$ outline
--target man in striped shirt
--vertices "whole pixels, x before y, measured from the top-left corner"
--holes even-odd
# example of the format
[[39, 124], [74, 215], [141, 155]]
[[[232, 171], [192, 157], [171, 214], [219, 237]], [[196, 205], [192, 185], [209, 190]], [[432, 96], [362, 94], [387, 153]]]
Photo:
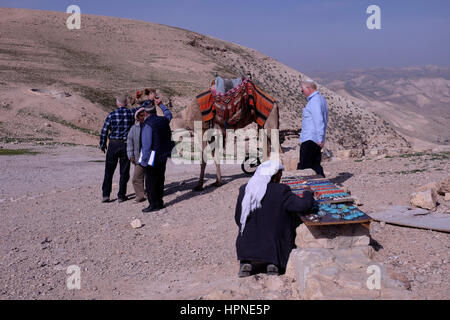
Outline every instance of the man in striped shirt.
[[[130, 162], [127, 156], [126, 143], [128, 133], [135, 120], [134, 115], [139, 108], [128, 109], [126, 106], [128, 102], [126, 96], [121, 96], [116, 99], [117, 109], [111, 112], [106, 119], [100, 135], [100, 149], [106, 154], [105, 173], [102, 189], [103, 197], [102, 202], [109, 202], [112, 189], [112, 180], [118, 161], [120, 164], [120, 176], [118, 196], [118, 202], [122, 202], [128, 200], [126, 193], [127, 186], [130, 176]], [[108, 133], [109, 135], [109, 143], [107, 148]]]

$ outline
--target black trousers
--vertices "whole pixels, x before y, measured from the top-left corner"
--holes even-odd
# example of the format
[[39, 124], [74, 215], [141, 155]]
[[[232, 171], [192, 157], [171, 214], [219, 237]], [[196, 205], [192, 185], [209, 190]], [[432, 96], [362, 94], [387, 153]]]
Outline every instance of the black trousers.
[[319, 175], [323, 176], [325, 179], [325, 175], [323, 169], [320, 163], [321, 163], [321, 147], [313, 141], [309, 140], [302, 143], [300, 147], [300, 161], [298, 164], [297, 169], [300, 170], [311, 168]]
[[163, 206], [164, 187], [165, 179], [165, 175], [167, 159], [160, 162], [155, 162], [154, 166], [145, 166], [145, 185], [148, 198], [150, 205], [159, 206]]
[[127, 188], [127, 184], [130, 178], [130, 162], [127, 156], [126, 145], [126, 141], [114, 140], [110, 140], [106, 155], [105, 172], [103, 184], [102, 189], [103, 197], [109, 197], [111, 193], [112, 189], [112, 182], [115, 170], [119, 161], [120, 163], [120, 176], [118, 198], [125, 198]]

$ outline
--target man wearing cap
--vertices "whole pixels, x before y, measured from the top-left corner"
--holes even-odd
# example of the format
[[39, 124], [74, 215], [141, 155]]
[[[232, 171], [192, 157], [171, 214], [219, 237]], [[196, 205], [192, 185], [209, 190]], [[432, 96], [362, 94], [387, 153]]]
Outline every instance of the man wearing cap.
[[[102, 129], [100, 137], [100, 148], [106, 155], [105, 172], [102, 190], [103, 197], [101, 202], [109, 202], [112, 189], [112, 180], [118, 161], [120, 164], [120, 176], [118, 196], [118, 202], [122, 202], [128, 200], [126, 193], [127, 186], [130, 176], [130, 162], [127, 156], [127, 151], [126, 142], [128, 133], [134, 122], [134, 115], [138, 108], [130, 109], [127, 108], [128, 101], [126, 96], [121, 96], [116, 98], [117, 109], [113, 111], [107, 116]], [[109, 143], [107, 148], [108, 135], [109, 137]]]
[[[164, 208], [163, 196], [166, 166], [167, 159], [170, 157], [174, 144], [171, 138], [172, 134], [169, 124], [172, 118], [170, 110], [162, 104], [160, 99], [156, 96], [154, 105], [149, 103], [144, 111], [149, 114], [145, 121], [142, 130], [142, 149], [139, 164], [145, 168], [145, 184], [149, 202], [149, 206], [141, 211], [145, 213], [159, 210]], [[157, 116], [155, 105], [159, 106], [163, 112], [165, 117]]]
[[136, 123], [131, 128], [128, 134], [127, 143], [127, 154], [130, 161], [134, 166], [134, 171], [132, 179], [133, 188], [134, 188], [136, 197], [134, 202], [138, 203], [142, 202], [146, 200], [145, 195], [144, 179], [145, 175], [144, 169], [138, 162], [140, 155], [142, 142], [141, 139], [141, 132], [144, 122], [146, 115], [145, 109], [141, 107], [135, 114]]

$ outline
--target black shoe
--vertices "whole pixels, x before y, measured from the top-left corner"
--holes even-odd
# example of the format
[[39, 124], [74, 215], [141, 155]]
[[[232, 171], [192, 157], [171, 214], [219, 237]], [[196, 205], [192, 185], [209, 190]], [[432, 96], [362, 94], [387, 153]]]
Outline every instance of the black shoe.
[[238, 277], [243, 278], [241, 277], [246, 277], [251, 276], [252, 266], [251, 264], [247, 263], [241, 263], [240, 265], [240, 269], [238, 275]]
[[162, 207], [158, 205], [156, 206], [151, 205], [148, 207], [143, 209], [142, 211], [143, 213], [147, 213], [157, 211], [163, 208], [164, 207]]
[[110, 197], [108, 196], [104, 196], [102, 199], [102, 203], [106, 203], [110, 202]]
[[129, 200], [130, 199], [126, 196], [124, 197], [118, 197], [118, 203], [121, 203]]
[[278, 267], [273, 264], [269, 264], [268, 266], [267, 264], [267, 274], [270, 275], [279, 275], [279, 272]]

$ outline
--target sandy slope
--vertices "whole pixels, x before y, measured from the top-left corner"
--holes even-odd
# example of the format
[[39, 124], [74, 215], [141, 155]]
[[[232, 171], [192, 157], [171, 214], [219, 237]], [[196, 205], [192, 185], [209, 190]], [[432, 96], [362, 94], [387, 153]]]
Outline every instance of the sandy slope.
[[[299, 83], [305, 75], [276, 61], [252, 49], [177, 28], [139, 21], [88, 15], [82, 15], [82, 30], [68, 30], [65, 25], [68, 15], [64, 13], [0, 8], [0, 106], [3, 114], [0, 120], [0, 138], [4, 141], [16, 140], [20, 141], [69, 142], [92, 144], [95, 139], [95, 132], [84, 133], [82, 128], [98, 131], [106, 114], [114, 105], [113, 95], [119, 93], [133, 93], [147, 87], [158, 87], [166, 102], [168, 97], [173, 97], [175, 115], [192, 101], [195, 96], [209, 86], [216, 72], [225, 77], [239, 77], [251, 72], [254, 80], [277, 100], [280, 108], [280, 125], [282, 130], [299, 130], [301, 126], [301, 109], [306, 101], [299, 91]], [[343, 148], [399, 148], [407, 145], [404, 139], [378, 117], [324, 87], [319, 88], [327, 99], [330, 110], [329, 133], [329, 145], [332, 149]], [[68, 98], [60, 98], [44, 94], [33, 100], [29, 90], [34, 88], [49, 92], [53, 90], [73, 94]], [[37, 132], [26, 127], [23, 122], [33, 122], [36, 126]], [[46, 129], [45, 122], [52, 124], [52, 130]], [[56, 119], [47, 115], [55, 115]]]

